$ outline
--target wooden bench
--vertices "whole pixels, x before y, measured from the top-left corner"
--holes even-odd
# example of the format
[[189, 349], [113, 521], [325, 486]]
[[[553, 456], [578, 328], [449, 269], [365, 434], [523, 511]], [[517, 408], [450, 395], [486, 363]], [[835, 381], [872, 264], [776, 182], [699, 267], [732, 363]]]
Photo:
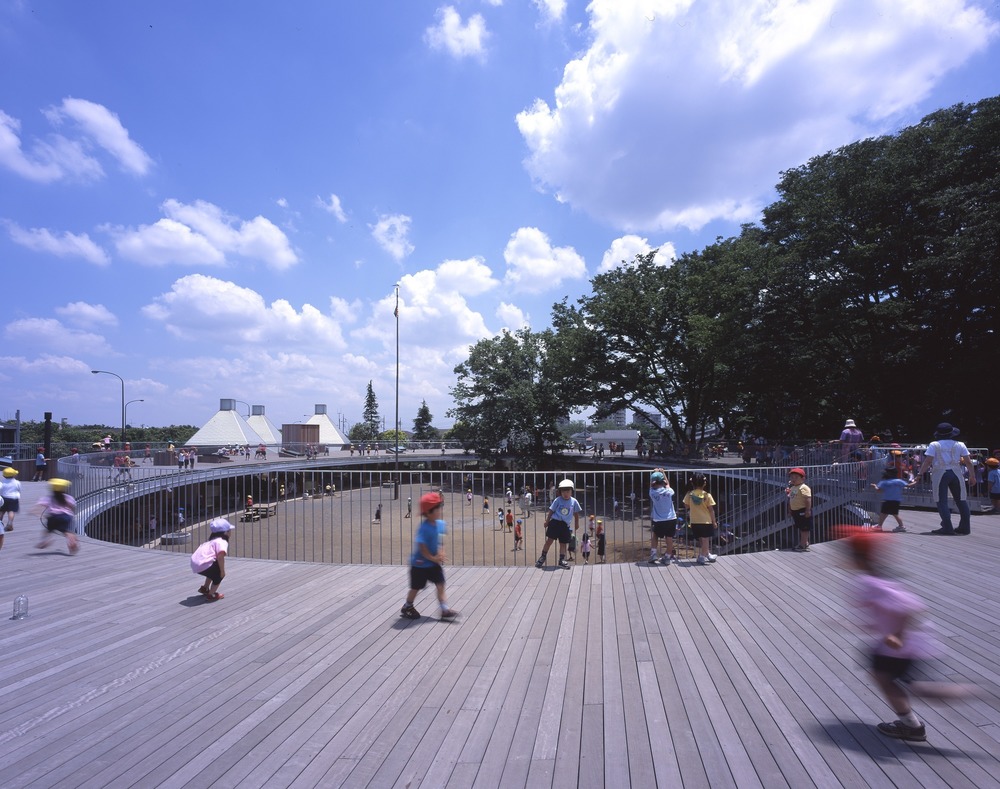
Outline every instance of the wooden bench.
[[269, 517], [275, 514], [277, 505], [276, 503], [265, 503], [263, 504], [255, 504], [245, 509], [241, 519], [243, 521], [257, 521], [264, 517]]

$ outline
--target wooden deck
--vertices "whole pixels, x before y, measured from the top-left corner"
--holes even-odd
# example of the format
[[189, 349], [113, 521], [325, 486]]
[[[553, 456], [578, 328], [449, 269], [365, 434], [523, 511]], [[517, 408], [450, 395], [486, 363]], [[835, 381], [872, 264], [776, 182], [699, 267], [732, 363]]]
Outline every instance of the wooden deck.
[[[981, 698], [934, 706], [918, 700], [915, 709], [927, 722], [928, 742], [910, 745], [880, 737], [873, 724], [893, 717], [865, 674], [860, 632], [844, 600], [845, 575], [835, 545], [816, 546], [810, 554], [782, 552], [723, 558], [714, 566], [589, 565], [563, 570], [456, 568], [448, 570], [449, 600], [463, 615], [456, 623], [398, 618], [408, 579], [402, 567], [340, 566], [232, 560], [220, 603], [204, 602], [185, 557], [84, 541], [79, 555], [70, 557], [62, 544], [36, 551], [37, 522], [22, 513], [0, 556], [0, 786], [9, 787], [479, 787], [955, 787], [1000, 787], [1000, 516], [977, 516], [971, 537], [935, 537], [912, 533], [896, 537], [899, 573], [928, 600], [945, 649], [928, 671], [979, 685]], [[13, 598], [20, 592], [30, 597], [30, 618], [9, 620]], [[936, 527], [932, 513], [905, 513], [913, 532]], [[416, 601], [421, 612], [436, 613], [429, 589]]]

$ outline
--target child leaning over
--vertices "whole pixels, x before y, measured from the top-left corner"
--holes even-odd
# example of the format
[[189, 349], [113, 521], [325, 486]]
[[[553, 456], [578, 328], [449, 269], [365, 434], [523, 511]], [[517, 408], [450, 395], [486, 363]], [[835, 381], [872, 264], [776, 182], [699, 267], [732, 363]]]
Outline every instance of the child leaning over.
[[226, 574], [225, 569], [225, 558], [228, 553], [230, 536], [234, 526], [224, 518], [217, 518], [210, 522], [210, 539], [198, 547], [191, 556], [191, 568], [194, 573], [204, 576], [206, 580], [197, 591], [213, 601], [218, 600], [224, 597], [218, 590], [220, 585]]

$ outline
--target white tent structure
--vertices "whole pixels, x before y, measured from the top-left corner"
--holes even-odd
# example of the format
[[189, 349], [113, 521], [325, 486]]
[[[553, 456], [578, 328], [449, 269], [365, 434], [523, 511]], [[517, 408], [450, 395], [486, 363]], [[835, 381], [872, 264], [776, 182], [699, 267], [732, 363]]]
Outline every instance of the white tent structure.
[[251, 405], [251, 415], [246, 423], [269, 445], [280, 445], [281, 441], [281, 432], [279, 428], [275, 426], [265, 414], [265, 409], [263, 405]]
[[324, 404], [315, 404], [315, 414], [307, 420], [304, 424], [315, 424], [320, 426], [320, 436], [319, 443], [331, 447], [342, 447], [350, 443], [332, 421], [327, 414], [327, 406]]
[[218, 447], [248, 444], [255, 447], [260, 444], [275, 443], [264, 440], [236, 410], [236, 401], [232, 399], [221, 399], [219, 411], [210, 419], [186, 442], [186, 446]]

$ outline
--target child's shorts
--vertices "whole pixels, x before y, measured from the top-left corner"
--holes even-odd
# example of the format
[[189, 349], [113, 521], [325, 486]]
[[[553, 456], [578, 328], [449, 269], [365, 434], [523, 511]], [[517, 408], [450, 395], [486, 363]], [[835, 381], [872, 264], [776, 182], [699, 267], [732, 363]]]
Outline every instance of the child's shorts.
[[907, 681], [909, 672], [913, 665], [914, 661], [909, 658], [904, 658], [874, 653], [872, 656], [872, 667], [874, 671], [887, 674], [894, 680]]
[[445, 584], [443, 568], [436, 564], [429, 567], [419, 567], [411, 566], [410, 571], [410, 588], [414, 590], [423, 590], [428, 583], [437, 584]]
[[52, 532], [71, 533], [75, 532], [73, 521], [73, 517], [71, 515], [59, 513], [49, 515], [46, 522], [46, 527], [47, 531]]
[[695, 538], [710, 538], [714, 536], [715, 528], [711, 523], [692, 523], [691, 526], [692, 533]]
[[197, 574], [204, 577], [215, 584], [221, 583], [222, 579], [221, 569], [218, 560], [215, 560], [209, 567]]
[[792, 514], [794, 524], [797, 529], [802, 532], [811, 532], [812, 528], [812, 517], [804, 514], [804, 510], [794, 511], [793, 509]]
[[883, 514], [895, 516], [900, 512], [900, 501], [882, 501], [880, 512]]
[[546, 537], [557, 541], [561, 544], [566, 544], [570, 542], [571, 534], [571, 530], [569, 524], [561, 520], [556, 519], [552, 519], [549, 524], [546, 530]]
[[652, 530], [655, 536], [660, 539], [673, 537], [676, 530], [677, 518], [663, 521], [652, 521]]

